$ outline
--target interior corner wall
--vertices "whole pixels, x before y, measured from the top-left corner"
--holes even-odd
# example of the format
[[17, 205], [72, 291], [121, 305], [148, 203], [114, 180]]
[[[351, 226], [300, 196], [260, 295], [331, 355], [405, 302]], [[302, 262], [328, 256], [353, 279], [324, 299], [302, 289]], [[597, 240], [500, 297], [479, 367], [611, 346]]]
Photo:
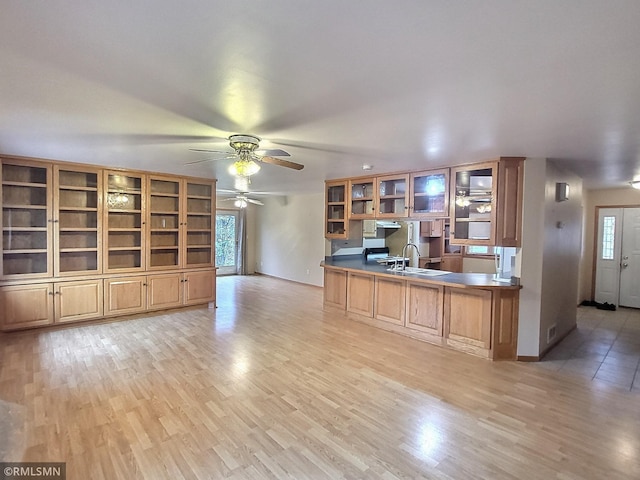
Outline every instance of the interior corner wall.
[[588, 190], [585, 191], [585, 206], [583, 218], [584, 223], [583, 238], [583, 253], [581, 261], [579, 300], [593, 300], [594, 258], [595, 252], [596, 232], [596, 207], [636, 207], [640, 206], [640, 191], [629, 187], [623, 188]]
[[522, 357], [537, 357], [540, 352], [539, 348], [540, 328], [540, 314], [542, 298], [542, 270], [544, 246], [544, 209], [540, 207], [544, 204], [546, 177], [546, 159], [527, 158], [524, 164], [523, 219], [522, 244], [519, 256], [521, 289], [519, 305], [518, 341], [517, 356]]
[[[574, 174], [560, 168], [552, 161], [548, 159], [546, 169], [546, 178], [544, 208], [544, 231], [540, 323], [539, 350], [542, 354], [576, 326], [581, 255], [582, 251], [583, 205], [582, 180]], [[569, 199], [561, 202], [556, 200], [556, 186], [558, 182], [567, 183], [569, 187]], [[547, 340], [547, 330], [555, 324], [556, 328], [555, 337]]]
[[255, 270], [259, 273], [294, 281], [319, 286], [323, 286], [323, 269], [319, 266], [325, 255], [325, 242], [323, 230], [324, 220], [324, 192], [317, 194], [292, 195], [277, 197], [267, 197], [263, 200], [265, 205], [260, 207], [256, 220], [256, 251]]

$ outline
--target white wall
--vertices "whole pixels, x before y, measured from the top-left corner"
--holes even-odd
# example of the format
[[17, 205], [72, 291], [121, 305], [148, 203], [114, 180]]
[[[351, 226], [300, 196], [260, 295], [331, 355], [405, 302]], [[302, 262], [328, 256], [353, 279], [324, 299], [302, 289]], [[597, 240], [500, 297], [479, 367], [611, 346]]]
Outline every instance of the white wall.
[[640, 191], [627, 186], [627, 188], [606, 189], [594, 190], [586, 190], [585, 195], [583, 252], [580, 273], [580, 281], [579, 300], [592, 300], [593, 272], [594, 266], [593, 262], [597, 220], [596, 222], [596, 207], [635, 207], [640, 206]]
[[[583, 222], [583, 205], [582, 182], [580, 178], [557, 167], [554, 162], [542, 159], [526, 159], [525, 164], [525, 181], [524, 196], [523, 239], [520, 257], [520, 269], [521, 285], [518, 342], [518, 355], [537, 357], [549, 348], [546, 337], [547, 329], [553, 324], [557, 325], [556, 341], [576, 325]], [[568, 201], [556, 202], [556, 182], [567, 182], [570, 187], [570, 196]]]
[[544, 201], [546, 166], [546, 159], [526, 159], [524, 173], [523, 224], [521, 254], [518, 259], [522, 289], [520, 291], [519, 310], [518, 343], [517, 356], [528, 356], [535, 357], [539, 355], [540, 310], [542, 298], [542, 264], [544, 236], [544, 209], [540, 208]]
[[[542, 293], [539, 347], [541, 354], [576, 326], [583, 223], [583, 205], [582, 182], [580, 178], [557, 167], [552, 161], [547, 161], [545, 196], [544, 244], [542, 282]], [[556, 182], [568, 183], [570, 190], [569, 201], [556, 202]], [[547, 329], [556, 324], [556, 338], [547, 344]]]
[[268, 197], [263, 200], [265, 205], [260, 207], [256, 220], [256, 253], [255, 270], [260, 273], [312, 285], [323, 286], [323, 269], [319, 266], [325, 255], [325, 242], [323, 230], [324, 222], [324, 193], [305, 195], [291, 195], [284, 197]]

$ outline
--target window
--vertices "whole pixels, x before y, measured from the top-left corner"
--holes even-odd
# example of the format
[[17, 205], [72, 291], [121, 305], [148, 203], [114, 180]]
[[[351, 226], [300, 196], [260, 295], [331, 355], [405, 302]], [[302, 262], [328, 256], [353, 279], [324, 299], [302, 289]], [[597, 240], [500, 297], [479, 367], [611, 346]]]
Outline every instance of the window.
[[464, 254], [467, 256], [489, 256], [493, 257], [495, 254], [499, 254], [500, 247], [484, 246], [466, 246]]
[[615, 216], [604, 216], [603, 219], [602, 250], [601, 259], [604, 260], [613, 260], [614, 258], [615, 225]]

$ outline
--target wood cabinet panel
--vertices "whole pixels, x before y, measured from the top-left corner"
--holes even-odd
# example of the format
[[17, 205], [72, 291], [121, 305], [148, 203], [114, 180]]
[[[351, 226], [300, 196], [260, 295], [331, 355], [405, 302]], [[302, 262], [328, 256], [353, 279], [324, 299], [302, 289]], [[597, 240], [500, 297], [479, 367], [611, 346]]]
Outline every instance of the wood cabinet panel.
[[346, 309], [347, 283], [347, 275], [345, 271], [341, 271], [325, 268], [324, 273], [324, 295], [323, 300], [325, 305], [335, 307], [344, 310]]
[[463, 289], [448, 287], [445, 290], [445, 320], [446, 324], [445, 335], [447, 339], [477, 347], [488, 351], [491, 347], [492, 292], [487, 290]]
[[96, 318], [103, 316], [103, 307], [104, 303], [103, 294], [103, 283], [102, 279], [82, 281], [58, 283], [54, 284], [55, 321], [61, 323], [72, 321], [86, 320]]
[[135, 276], [133, 277], [122, 277], [105, 279], [104, 283], [105, 295], [105, 315], [109, 315], [128, 314], [141, 312], [146, 309], [146, 285], [147, 276]]
[[502, 158], [499, 164], [497, 197], [498, 209], [496, 221], [496, 245], [517, 247], [521, 245], [522, 223], [523, 197], [524, 162], [519, 158]]
[[189, 305], [207, 303], [216, 301], [216, 271], [212, 269], [210, 270], [184, 273], [184, 304]]
[[347, 311], [359, 314], [368, 317], [373, 317], [374, 298], [375, 284], [373, 275], [352, 273], [348, 273], [347, 282]]
[[183, 305], [183, 275], [180, 273], [170, 273], [172, 274], [152, 275], [148, 276], [147, 281], [147, 309], [152, 310], [177, 307]]
[[419, 283], [408, 281], [406, 289], [406, 326], [413, 329], [427, 332], [439, 336], [443, 336], [443, 309], [444, 295], [442, 286]]
[[463, 261], [462, 256], [458, 255], [444, 255], [441, 260], [440, 269], [446, 271], [460, 273], [458, 272], [462, 272], [462, 265]]
[[375, 277], [375, 295], [374, 316], [376, 319], [390, 322], [400, 325], [404, 325], [405, 313], [405, 281], [381, 277]]
[[53, 285], [49, 283], [44, 284], [9, 286], [0, 288], [0, 306], [2, 315], [3, 329], [7, 330], [45, 325], [53, 323]]

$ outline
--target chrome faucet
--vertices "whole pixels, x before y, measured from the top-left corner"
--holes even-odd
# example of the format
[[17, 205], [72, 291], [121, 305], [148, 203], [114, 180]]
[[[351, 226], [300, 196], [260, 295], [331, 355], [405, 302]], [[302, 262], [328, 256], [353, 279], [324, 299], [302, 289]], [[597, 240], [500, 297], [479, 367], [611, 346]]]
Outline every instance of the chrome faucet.
[[420, 257], [420, 253], [418, 248], [416, 244], [412, 243], [408, 243], [403, 247], [402, 254], [402, 270], [404, 271], [406, 268], [406, 264], [405, 260], [406, 256], [406, 251], [407, 247], [414, 247], [416, 250], [418, 257]]

